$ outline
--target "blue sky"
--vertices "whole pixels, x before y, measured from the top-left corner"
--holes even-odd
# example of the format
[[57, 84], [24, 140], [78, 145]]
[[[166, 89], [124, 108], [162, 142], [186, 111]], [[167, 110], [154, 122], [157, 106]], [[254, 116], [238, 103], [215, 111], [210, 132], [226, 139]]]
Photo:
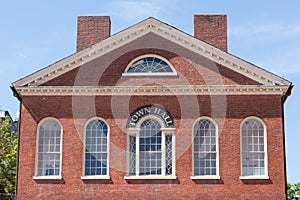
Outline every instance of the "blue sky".
[[271, 1], [251, 0], [235, 1], [213, 0], [192, 0], [188, 1], [172, 0], [154, 0], [150, 1], [136, 0], [129, 1], [125, 0], [112, 0], [108, 1], [90, 0], [54, 0], [50, 1], [30, 0], [25, 1], [12, 0], [1, 2], [0, 25], [0, 108], [7, 110], [15, 117], [19, 107], [17, 99], [13, 97], [9, 87], [11, 83], [37, 70], [55, 62], [75, 52], [76, 31], [77, 15], [110, 15], [112, 22], [112, 33], [115, 33], [142, 20], [151, 16], [178, 28], [192, 35], [193, 31], [193, 14], [227, 14], [228, 22], [229, 52], [235, 55], [291, 81], [295, 86], [290, 97], [285, 104], [286, 147], [288, 174], [288, 181], [293, 183], [300, 182], [300, 173], [299, 168], [300, 164], [299, 147], [300, 136], [297, 125], [300, 121], [299, 117], [300, 109], [300, 92], [298, 87], [300, 83], [300, 15], [299, 11], [300, 1], [296, 0], [283, 1], [275, 0]]

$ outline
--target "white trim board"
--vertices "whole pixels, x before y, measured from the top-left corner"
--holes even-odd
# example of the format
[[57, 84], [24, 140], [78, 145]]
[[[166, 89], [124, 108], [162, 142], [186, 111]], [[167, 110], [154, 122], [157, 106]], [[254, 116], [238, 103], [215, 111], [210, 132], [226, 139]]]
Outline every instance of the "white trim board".
[[186, 85], [180, 85], [178, 86], [104, 86], [100, 87], [86, 86], [68, 86], [64, 87], [58, 86], [39, 86], [19, 87], [15, 88], [18, 93], [22, 96], [108, 96], [112, 95], [121, 96], [152, 95], [157, 95], [161, 96], [170, 95], [251, 95], [262, 95], [266, 94], [273, 95], [282, 95], [286, 94], [289, 88], [288, 86], [275, 86], [253, 85], [196, 85], [184, 86]]

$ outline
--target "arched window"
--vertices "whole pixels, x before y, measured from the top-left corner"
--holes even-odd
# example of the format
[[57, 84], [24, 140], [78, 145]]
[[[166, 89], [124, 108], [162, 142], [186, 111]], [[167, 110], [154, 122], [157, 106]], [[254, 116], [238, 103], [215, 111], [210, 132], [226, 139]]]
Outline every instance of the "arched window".
[[36, 163], [35, 178], [44, 177], [55, 178], [61, 176], [61, 157], [62, 135], [62, 127], [60, 123], [57, 119], [51, 118], [46, 118], [39, 123], [37, 131], [37, 148]]
[[[127, 145], [128, 152], [127, 163], [127, 174], [126, 179], [146, 178], [146, 179], [150, 178], [165, 179], [163, 178], [171, 179], [175, 179], [175, 139], [173, 126], [171, 127], [166, 127], [166, 123], [161, 116], [153, 113], [160, 109], [159, 113], [165, 116], [165, 120], [167, 117], [171, 120], [170, 116], [161, 108], [153, 106], [155, 107], [147, 107], [143, 108], [133, 113], [139, 113], [141, 118], [137, 122], [134, 127], [132, 126], [127, 127], [128, 142]], [[128, 122], [132, 124], [132, 115]], [[150, 112], [146, 114], [144, 111], [146, 110]]]
[[130, 62], [125, 71], [124, 75], [176, 75], [176, 73], [174, 69], [168, 60], [160, 56], [151, 54], [147, 54], [136, 58]]
[[264, 123], [259, 118], [251, 117], [244, 120], [241, 125], [241, 178], [254, 177], [264, 177], [268, 176], [267, 173], [267, 159], [266, 136], [266, 128]]
[[140, 156], [140, 160], [139, 164], [140, 166], [139, 175], [161, 175], [162, 173], [161, 164], [162, 166], [162, 137], [161, 126], [159, 122], [153, 119], [148, 119], [143, 122], [140, 127], [140, 137], [139, 142], [140, 150], [139, 152]]
[[83, 178], [107, 178], [109, 173], [109, 162], [108, 158], [109, 144], [109, 129], [107, 123], [103, 120], [99, 118], [94, 118], [89, 120], [85, 127], [85, 138], [84, 153], [84, 157]]
[[209, 118], [204, 117], [199, 119], [194, 123], [193, 128], [193, 178], [219, 178], [218, 155], [218, 138], [217, 127], [215, 123]]

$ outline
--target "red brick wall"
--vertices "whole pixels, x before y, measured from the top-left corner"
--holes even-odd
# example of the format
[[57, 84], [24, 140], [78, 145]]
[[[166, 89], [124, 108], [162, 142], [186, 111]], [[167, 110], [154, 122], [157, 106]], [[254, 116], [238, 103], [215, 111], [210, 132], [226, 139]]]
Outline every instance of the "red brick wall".
[[[18, 178], [18, 199], [127, 199], [257, 199], [285, 199], [285, 187], [282, 114], [280, 96], [258, 95], [260, 96], [177, 96], [133, 96], [129, 98], [122, 96], [73, 97], [39, 96], [23, 97], [22, 102]], [[151, 180], [129, 181], [124, 180], [125, 172], [125, 160], [126, 138], [125, 126], [130, 113], [140, 106], [158, 104], [165, 108], [174, 117], [176, 130], [176, 172], [177, 180]], [[268, 168], [270, 180], [243, 181], [239, 180], [240, 172], [240, 139], [239, 130], [241, 121], [248, 116], [258, 116], [267, 124]], [[199, 116], [210, 116], [217, 122], [219, 129], [220, 180], [191, 180], [192, 168], [191, 125]], [[85, 181], [81, 180], [83, 152], [82, 139], [83, 127], [86, 120], [94, 116], [105, 118], [110, 128], [110, 180], [103, 180]], [[58, 181], [41, 181], [33, 180], [34, 171], [37, 123], [45, 117], [55, 117], [62, 123], [63, 129], [62, 175], [64, 180]], [[196, 99], [196, 109], [194, 104], [190, 104], [191, 99]]]
[[[112, 52], [110, 52], [96, 59], [60, 76], [49, 81], [43, 84], [45, 86], [63, 86], [84, 85], [95, 86], [134, 85], [139, 85], [147, 83], [149, 85], [157, 84], [160, 85], [238, 85], [258, 85], [259, 83], [236, 72], [213, 62], [188, 50], [178, 46], [172, 46], [173, 44], [162, 39], [152, 36], [147, 36], [145, 37], [133, 42], [129, 45]], [[168, 77], [134, 77], [136, 78], [122, 76], [122, 75], [130, 61], [137, 57], [146, 54], [155, 54], [163, 57], [169, 60], [178, 74], [178, 76]], [[142, 48], [149, 40], [155, 41], [155, 45], [163, 44], [161, 48], [169, 48], [168, 50], [164, 49]], [[187, 55], [190, 57], [183, 57]]]
[[[285, 199], [285, 177], [282, 111], [281, 97], [274, 95], [233, 95], [229, 96], [73, 96], [27, 96], [22, 98], [20, 130], [20, 137], [17, 199], [24, 199], [163, 199]], [[216, 63], [211, 61], [188, 49], [171, 42], [153, 33], [149, 33], [111, 52], [105, 54], [73, 70], [51, 80], [43, 84], [43, 86], [110, 86], [171, 85], [259, 85], [259, 83]], [[173, 117], [176, 130], [176, 180], [125, 180], [126, 158], [126, 126], [127, 120], [131, 113], [138, 108], [146, 105], [159, 105], [165, 108]], [[256, 116], [261, 118], [267, 127], [268, 169], [270, 180], [240, 180], [240, 125], [243, 119], [250, 116]], [[220, 180], [191, 180], [192, 170], [192, 125], [199, 116], [209, 116], [216, 121], [219, 131], [219, 144]], [[87, 120], [95, 116], [105, 118], [110, 128], [110, 180], [82, 180], [83, 152], [83, 127]], [[60, 121], [63, 127], [62, 164], [62, 180], [34, 180], [37, 125], [44, 117], [55, 117]], [[162, 56], [169, 60], [179, 75], [172, 77], [127, 77], [121, 76], [129, 62], [138, 56], [151, 53]], [[200, 39], [227, 52], [227, 43], [226, 16], [210, 16], [196, 15], [194, 19], [195, 29], [195, 37]], [[78, 17], [77, 52], [110, 36], [110, 17]]]
[[110, 17], [108, 16], [80, 16], [78, 17], [77, 28], [77, 52], [82, 50], [90, 46], [107, 38], [110, 37], [111, 28], [111, 24]]
[[194, 18], [194, 37], [199, 39], [220, 49], [227, 52], [227, 16], [225, 15], [195, 15]]

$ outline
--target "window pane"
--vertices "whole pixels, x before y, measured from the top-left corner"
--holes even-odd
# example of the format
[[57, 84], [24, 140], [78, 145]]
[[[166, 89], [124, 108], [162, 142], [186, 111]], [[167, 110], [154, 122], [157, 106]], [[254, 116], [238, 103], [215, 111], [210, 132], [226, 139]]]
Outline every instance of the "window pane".
[[86, 136], [85, 143], [86, 141], [85, 160], [85, 175], [106, 175], [107, 169], [107, 154], [108, 150], [107, 148], [108, 146], [107, 141], [108, 128], [105, 122], [97, 119], [90, 121], [86, 127]]
[[[91, 153], [86, 153], [85, 171], [85, 175], [106, 175], [108, 174], [103, 174], [104, 171], [107, 171], [107, 154], [103, 153], [97, 153], [89, 154]], [[103, 170], [104, 169], [106, 170]]]
[[138, 60], [131, 65], [128, 70], [127, 73], [160, 73], [169, 72], [173, 72], [171, 67], [164, 61], [158, 58], [154, 57], [146, 57]]
[[38, 156], [39, 161], [38, 162], [38, 174], [36, 175], [43, 176], [48, 176], [55, 175], [59, 175], [60, 163], [60, 155], [59, 153], [55, 154], [43, 153], [38, 154]]
[[[131, 175], [135, 175], [136, 173], [135, 174], [136, 168], [136, 137], [132, 136], [130, 136], [129, 139], [129, 174]], [[140, 148], [142, 147], [141, 145]]]
[[172, 136], [167, 136], [165, 137], [166, 141], [165, 143], [166, 145], [166, 156], [165, 154], [166, 160], [166, 175], [168, 175], [172, 174]]
[[37, 175], [40, 176], [46, 176], [59, 175], [60, 173], [60, 149], [61, 131], [61, 127], [59, 123], [55, 120], [50, 119], [43, 121], [40, 125], [38, 131], [38, 148], [37, 146], [38, 154], [38, 162]]
[[161, 142], [162, 134], [160, 130], [161, 129], [161, 125], [155, 120], [146, 120], [141, 124], [140, 141], [140, 175], [156, 175], [161, 174]]
[[245, 121], [242, 126], [241, 133], [242, 143], [242, 176], [265, 175], [265, 163], [264, 140], [264, 125], [259, 121], [255, 119], [252, 119]]
[[209, 120], [204, 119], [206, 120], [200, 120], [194, 125], [193, 132], [193, 138], [194, 136], [193, 144], [193, 148], [194, 152], [193, 155], [194, 161], [193, 166], [194, 164], [194, 170], [193, 174], [196, 176], [215, 175], [217, 175], [216, 160], [217, 155], [216, 150], [216, 144], [217, 138], [216, 128], [214, 124]]

